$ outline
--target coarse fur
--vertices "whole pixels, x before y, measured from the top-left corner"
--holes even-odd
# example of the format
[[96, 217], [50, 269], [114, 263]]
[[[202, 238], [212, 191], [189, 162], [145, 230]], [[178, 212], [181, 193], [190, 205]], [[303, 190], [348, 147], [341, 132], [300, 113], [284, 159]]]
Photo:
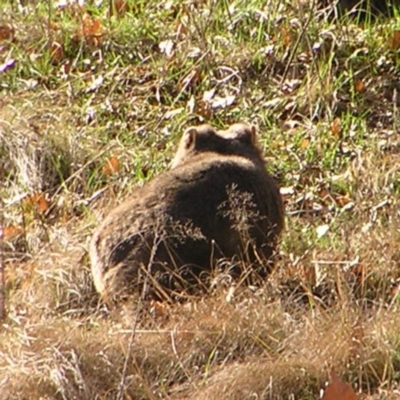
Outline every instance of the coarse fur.
[[[148, 288], [147, 293], [157, 298], [170, 298], [171, 293], [183, 292], [186, 283], [192, 284], [206, 273], [211, 271], [217, 259], [244, 260], [264, 277], [269, 273], [273, 254], [284, 223], [282, 200], [277, 185], [266, 171], [255, 128], [242, 123], [232, 125], [227, 131], [217, 131], [208, 124], [189, 128], [182, 137], [170, 169], [134, 191], [127, 200], [110, 212], [95, 232], [90, 244], [90, 257], [95, 286], [98, 292], [106, 299], [115, 298], [122, 294], [140, 293], [146, 280]], [[239, 220], [247, 219], [245, 236]], [[244, 210], [232, 210], [234, 203], [238, 207]]]

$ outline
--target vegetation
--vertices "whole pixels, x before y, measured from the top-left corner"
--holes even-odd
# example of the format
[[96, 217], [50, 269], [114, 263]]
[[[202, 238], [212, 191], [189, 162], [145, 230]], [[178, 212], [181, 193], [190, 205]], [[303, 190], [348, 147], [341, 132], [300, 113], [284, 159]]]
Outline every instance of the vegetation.
[[[362, 21], [325, 18], [324, 10], [308, 9], [311, 2], [243, 0], [227, 1], [125, 1], [86, 3], [0, 0], [0, 196], [2, 200], [5, 283], [7, 316], [1, 324], [0, 351], [1, 399], [316, 399], [329, 382], [348, 382], [361, 399], [398, 399], [400, 387], [400, 183], [400, 17]], [[252, 122], [260, 131], [268, 168], [283, 188], [287, 219], [277, 267], [262, 288], [221, 286], [208, 295], [180, 304], [137, 304], [109, 311], [94, 292], [86, 248], [94, 228], [108, 209], [129, 195], [129, 191], [167, 168], [183, 129], [205, 120], [220, 128], [237, 121]]]

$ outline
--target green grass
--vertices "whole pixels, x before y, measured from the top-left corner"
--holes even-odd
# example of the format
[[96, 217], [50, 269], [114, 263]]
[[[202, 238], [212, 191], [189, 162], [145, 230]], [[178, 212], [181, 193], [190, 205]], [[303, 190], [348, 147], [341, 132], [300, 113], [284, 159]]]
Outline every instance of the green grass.
[[[0, 66], [14, 59], [15, 65], [0, 75], [0, 188], [6, 232], [4, 259], [5, 263], [8, 315], [2, 326], [0, 346], [0, 378], [3, 399], [160, 399], [316, 399], [334, 371], [367, 399], [395, 399], [400, 386], [399, 367], [399, 180], [399, 45], [394, 38], [400, 27], [399, 17], [356, 24], [351, 20], [330, 21], [309, 16], [309, 10], [288, 1], [179, 2], [129, 1], [130, 10], [110, 17], [108, 4], [87, 6], [87, 12], [102, 25], [94, 36], [80, 34], [85, 13], [75, 6], [48, 11], [48, 2], [22, 2], [20, 8], [8, 1], [0, 0], [0, 26], [14, 26], [13, 41], [0, 40]], [[262, 290], [239, 287], [230, 303], [225, 288], [203, 298], [150, 310], [155, 305], [146, 305], [131, 346], [130, 335], [137, 308], [108, 312], [93, 289], [86, 246], [94, 229], [108, 209], [129, 195], [129, 191], [167, 169], [181, 134], [187, 127], [206, 121], [221, 129], [236, 121], [245, 121], [257, 125], [269, 169], [283, 189], [287, 216], [278, 265]], [[32, 199], [35, 194], [44, 194], [48, 208], [41, 211]], [[119, 167], [110, 174], [106, 165], [114, 156]], [[329, 225], [328, 233], [318, 238], [318, 226]], [[63, 47], [61, 54], [54, 54], [54, 41]]]

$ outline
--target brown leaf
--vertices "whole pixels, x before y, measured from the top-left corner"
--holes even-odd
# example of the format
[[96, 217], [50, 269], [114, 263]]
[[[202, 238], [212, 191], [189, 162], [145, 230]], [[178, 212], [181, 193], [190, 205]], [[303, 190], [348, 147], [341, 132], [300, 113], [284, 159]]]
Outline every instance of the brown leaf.
[[152, 300], [151, 302], [151, 306], [150, 311], [154, 316], [159, 317], [165, 316], [166, 313], [168, 309], [168, 307], [167, 303], [160, 302], [155, 300]]
[[52, 21], [51, 23], [50, 21], [50, 28], [55, 31], [59, 31], [61, 28], [60, 24], [56, 22]]
[[6, 25], [2, 25], [1, 27], [0, 25], [0, 42], [3, 41], [8, 41], [12, 42], [14, 40], [15, 36], [15, 29], [11, 26]]
[[119, 17], [123, 16], [125, 14], [131, 10], [131, 6], [127, 0], [114, 0], [114, 1], [110, 3], [110, 16], [111, 16], [115, 14]]
[[201, 78], [201, 74], [200, 73], [197, 69], [193, 69], [184, 77], [182, 82], [183, 84], [182, 90], [186, 90], [189, 88], [193, 88], [197, 86]]
[[366, 86], [364, 82], [362, 80], [358, 79], [354, 82], [354, 88], [355, 92], [360, 94], [365, 92], [366, 90]]
[[197, 102], [197, 113], [202, 116], [205, 120], [211, 120], [214, 114], [214, 112], [209, 102], [203, 101], [205, 100], [201, 100]]
[[0, 229], [0, 239], [2, 234], [5, 241], [10, 241], [22, 234], [24, 230], [22, 227], [14, 226], [8, 226], [10, 227], [5, 227], [2, 229]]
[[310, 139], [306, 138], [307, 139], [303, 139], [300, 145], [300, 149], [304, 149], [302, 150], [307, 149], [310, 145]]
[[36, 193], [31, 196], [27, 197], [24, 201], [23, 204], [29, 208], [34, 208], [38, 213], [43, 214], [49, 209], [50, 205], [44, 193]]
[[342, 137], [341, 122], [340, 118], [335, 118], [331, 126], [331, 131], [335, 138], [339, 139]]
[[103, 43], [104, 33], [102, 25], [100, 19], [93, 19], [90, 15], [86, 13], [82, 19], [82, 28], [80, 34], [90, 45], [97, 47]]
[[336, 201], [340, 207], [343, 207], [348, 204], [352, 201], [351, 196], [350, 198], [349, 194], [345, 194], [347, 195], [340, 195], [336, 197]]
[[115, 174], [119, 172], [120, 167], [118, 158], [115, 156], [111, 157], [106, 163], [103, 168], [103, 172], [107, 177]]
[[283, 36], [283, 42], [285, 47], [291, 46], [290, 45], [293, 41], [293, 35], [289, 28], [285, 28], [287, 27], [283, 28], [281, 32]]
[[333, 370], [331, 376], [331, 383], [328, 385], [322, 398], [322, 400], [358, 400], [358, 396], [354, 391], [350, 384], [342, 381]]
[[321, 273], [320, 268], [317, 263], [313, 265], [305, 266], [302, 271], [303, 279], [308, 284], [312, 286], [316, 286], [320, 283], [320, 279]]
[[392, 50], [398, 50], [400, 47], [400, 31], [394, 31], [393, 36], [389, 38], [389, 45]]
[[65, 53], [63, 44], [57, 41], [54, 41], [51, 45], [50, 55], [53, 62], [53, 63], [57, 63], [61, 62], [64, 58], [65, 57]]

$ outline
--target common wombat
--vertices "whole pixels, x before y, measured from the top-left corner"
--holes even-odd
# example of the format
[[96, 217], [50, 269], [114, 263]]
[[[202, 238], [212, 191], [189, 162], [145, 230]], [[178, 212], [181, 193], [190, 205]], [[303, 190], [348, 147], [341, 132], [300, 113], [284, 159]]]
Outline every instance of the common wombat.
[[[95, 232], [90, 244], [90, 256], [94, 281], [97, 291], [106, 299], [124, 294], [139, 293], [147, 276], [147, 293], [157, 298], [171, 297], [171, 293], [181, 293], [187, 283], [191, 284], [214, 268], [216, 260], [223, 259], [245, 261], [265, 277], [271, 269], [271, 260], [284, 222], [282, 201], [278, 187], [266, 171], [255, 128], [242, 123], [232, 125], [227, 131], [217, 131], [208, 124], [190, 128], [183, 135], [170, 169], [134, 191], [127, 200], [110, 212]], [[235, 275], [240, 274], [241, 270], [234, 270]]]
[[395, 14], [395, 9], [400, 6], [400, 0], [320, 0], [318, 4], [324, 7], [334, 6], [339, 15], [343, 15], [348, 13], [352, 16], [357, 18], [362, 21], [371, 17], [386, 16], [393, 17]]

